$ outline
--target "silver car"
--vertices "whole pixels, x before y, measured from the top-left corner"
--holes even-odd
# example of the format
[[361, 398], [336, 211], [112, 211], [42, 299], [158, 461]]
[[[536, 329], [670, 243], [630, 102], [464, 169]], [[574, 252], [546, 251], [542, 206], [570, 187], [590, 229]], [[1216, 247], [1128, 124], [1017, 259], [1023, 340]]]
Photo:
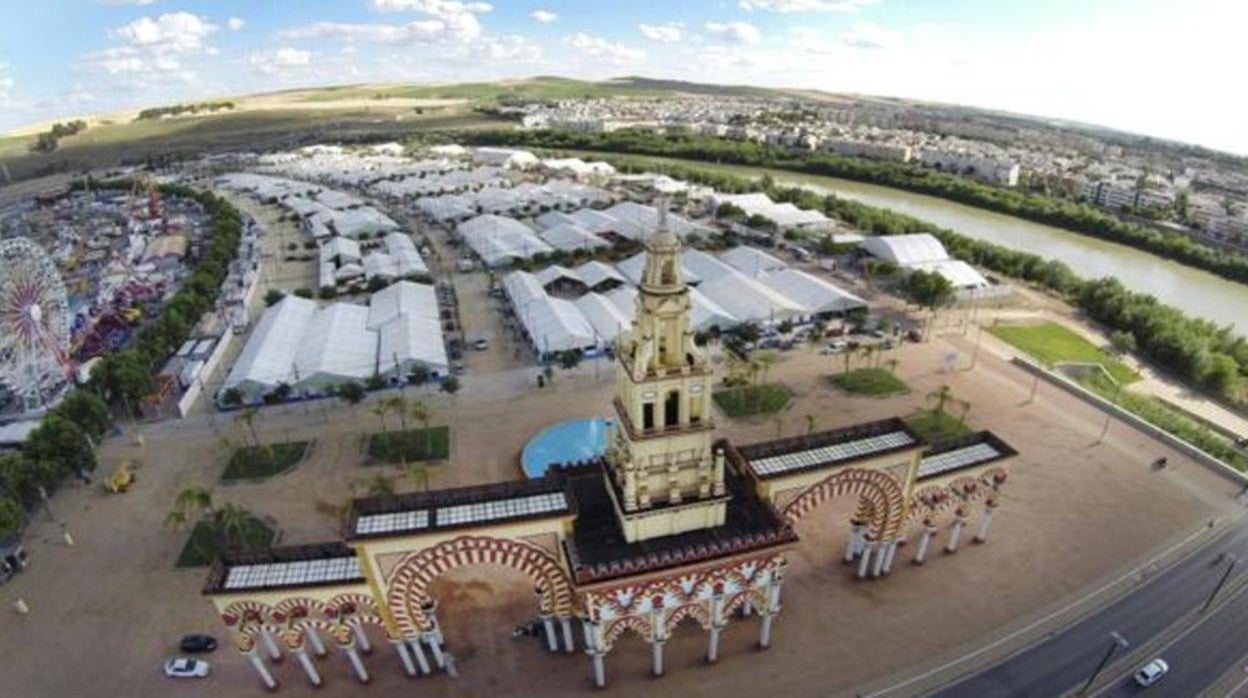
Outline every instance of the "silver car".
[[210, 667], [207, 661], [190, 658], [171, 658], [164, 665], [164, 672], [167, 677], [174, 678], [203, 678], [209, 675]]

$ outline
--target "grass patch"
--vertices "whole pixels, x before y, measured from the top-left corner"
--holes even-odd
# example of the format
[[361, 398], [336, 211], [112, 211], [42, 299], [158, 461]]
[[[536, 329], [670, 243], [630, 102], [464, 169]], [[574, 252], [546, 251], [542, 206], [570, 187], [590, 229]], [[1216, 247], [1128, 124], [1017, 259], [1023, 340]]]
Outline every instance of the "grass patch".
[[[219, 532], [215, 522], [208, 520], [201, 520], [194, 527], [176, 562], [176, 566], [180, 568], [201, 567], [209, 565], [218, 554], [226, 550], [225, 539]], [[272, 543], [276, 534], [274, 530], [262, 521], [253, 517], [246, 520], [238, 534], [238, 545], [233, 549], [245, 552], [267, 549]]]
[[930, 410], [926, 410], [912, 415], [904, 419], [908, 426], [922, 437], [926, 441], [933, 442], [970, 433], [974, 431], [964, 424], [960, 424], [958, 418], [946, 412], [938, 413]]
[[[1248, 456], [1238, 450], [1231, 441], [1154, 396], [1137, 394], [1119, 390], [1117, 398], [1118, 406], [1176, 437], [1190, 443], [1242, 471], [1248, 470]], [[1081, 385], [1108, 400], [1114, 400], [1116, 389], [1101, 373], [1087, 375], [1079, 381]]]
[[909, 392], [908, 386], [887, 369], [869, 367], [856, 369], [847, 373], [842, 373], [828, 376], [827, 380], [831, 385], [851, 394], [873, 396], [885, 396]]
[[368, 436], [367, 452], [371, 462], [393, 463], [438, 460], [445, 460], [449, 454], [449, 426], [439, 426], [426, 429], [414, 429], [403, 431], [392, 431]]
[[713, 400], [726, 415], [732, 418], [774, 413], [785, 407], [790, 399], [789, 392], [782, 384], [769, 384], [744, 386], [718, 391], [713, 394]]
[[260, 447], [254, 446], [245, 446], [235, 450], [221, 478], [222, 482], [262, 479], [271, 477], [284, 471], [295, 465], [304, 457], [310, 442], [300, 441], [274, 444]]
[[1101, 363], [1119, 383], [1124, 385], [1139, 380], [1140, 376], [1129, 367], [1108, 353], [1069, 329], [1054, 323], [1045, 323], [1036, 325], [1001, 325], [990, 328], [992, 334], [1049, 366], [1059, 363], [1070, 362]]

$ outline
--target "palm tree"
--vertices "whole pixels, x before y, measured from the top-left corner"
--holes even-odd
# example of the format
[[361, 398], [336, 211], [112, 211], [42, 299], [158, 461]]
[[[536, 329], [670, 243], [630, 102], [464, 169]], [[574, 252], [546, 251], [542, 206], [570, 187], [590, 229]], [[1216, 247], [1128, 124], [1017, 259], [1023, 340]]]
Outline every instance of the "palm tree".
[[382, 400], [373, 405], [368, 411], [378, 417], [381, 423], [382, 431], [383, 435], [387, 433], [386, 416], [390, 410], [390, 406], [386, 400]]
[[846, 349], [843, 351], [844, 365], [844, 374], [848, 374], [850, 370], [850, 366], [851, 358], [853, 353], [852, 350]]
[[351, 482], [351, 488], [354, 490], [361, 490], [368, 496], [373, 497], [394, 495], [396, 490], [394, 478], [383, 473], [378, 473], [366, 478], [358, 479]]
[[865, 344], [858, 348], [857, 352], [860, 357], [869, 364], [870, 358], [873, 352], [873, 345]]
[[416, 481], [420, 482], [422, 486], [422, 491], [428, 491], [430, 479], [430, 469], [426, 463], [417, 461], [409, 464], [405, 462], [403, 466], [404, 475], [411, 478]]
[[890, 373], [895, 373], [896, 368], [899, 364], [899, 360], [895, 359], [890, 359], [883, 363], [887, 366]]
[[425, 443], [425, 447], [424, 451], [427, 459], [432, 455], [432, 434], [430, 428], [430, 423], [433, 411], [431, 407], [421, 400], [415, 400], [409, 407], [410, 416], [421, 423]]
[[966, 417], [971, 408], [971, 403], [967, 400], [958, 399], [957, 401], [961, 407], [961, 411], [958, 422], [958, 430], [961, 431], [964, 426]]
[[244, 424], [251, 435], [255, 446], [260, 448], [260, 440], [256, 429], [255, 422], [256, 418], [259, 414], [258, 408], [254, 407], [248, 407], [241, 410], [235, 418], [236, 423], [240, 422]]
[[387, 405], [389, 410], [398, 415], [401, 425], [401, 431], [407, 432], [408, 404], [405, 398], [401, 395], [396, 395], [381, 401]]
[[[186, 523], [195, 515], [204, 515], [212, 513], [214, 509], [213, 496], [209, 489], [199, 486], [191, 486], [183, 489], [176, 494], [174, 502], [174, 508], [167, 519], [180, 519], [181, 523]], [[180, 514], [180, 517], [175, 517], [174, 514]]]
[[816, 419], [813, 414], [806, 414], [807, 428], [806, 434], [809, 436], [813, 433], [815, 429]]
[[241, 547], [243, 533], [247, 524], [252, 517], [249, 511], [238, 505], [228, 502], [214, 513], [213, 518], [219, 535], [227, 548], [236, 548]]
[[931, 411], [935, 414], [944, 414], [944, 406], [953, 398], [951, 389], [947, 384], [940, 387], [940, 388], [931, 392], [926, 396], [928, 400], [936, 400], [936, 407]]

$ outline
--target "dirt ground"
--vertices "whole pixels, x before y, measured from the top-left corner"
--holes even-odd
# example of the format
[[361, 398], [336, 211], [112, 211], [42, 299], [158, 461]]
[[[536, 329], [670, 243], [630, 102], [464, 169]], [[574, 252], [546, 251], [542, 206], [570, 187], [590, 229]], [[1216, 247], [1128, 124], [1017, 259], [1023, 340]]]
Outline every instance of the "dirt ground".
[[[968, 545], [955, 556], [937, 556], [921, 569], [901, 564], [888, 579], [856, 583], [839, 559], [847, 534], [848, 500], [827, 504], [802, 521], [771, 651], [752, 650], [758, 631], [756, 619], [735, 620], [724, 633], [719, 666], [704, 666], [705, 632], [684, 626], [667, 645], [668, 675], [658, 684], [648, 677], [649, 649], [634, 637], [622, 640], [607, 657], [608, 679], [615, 694], [736, 695], [748, 687], [796, 696], [825, 695], [903, 669], [1035, 611], [1212, 519], [1231, 515], [1236, 487], [1124, 425], [1112, 423], [1105, 443], [1094, 444], [1105, 417], [1083, 403], [1044, 384], [1033, 403], [1025, 404], [1032, 379], [991, 352], [980, 353], [975, 371], [940, 372], [949, 351], [970, 355], [969, 339], [957, 334], [897, 350], [898, 372], [913, 388], [909, 394], [887, 399], [849, 398], [827, 387], [820, 377], [842, 369], [842, 360], [801, 349], [787, 354], [771, 375], [791, 388], [796, 398], [779, 420], [719, 421], [720, 432], [742, 443], [805, 430], [809, 413], [819, 430], [918, 410], [941, 383], [972, 404], [968, 419], [975, 428], [991, 428], [1019, 450], [988, 545]], [[101, 473], [128, 456], [142, 459], [138, 482], [125, 496], [106, 495], [99, 487], [69, 486], [53, 498], [51, 510], [76, 539], [72, 548], [61, 540], [61, 526], [41, 515], [28, 540], [33, 565], [0, 591], [6, 615], [0, 630], [0, 649], [7, 696], [250, 696], [264, 693], [243, 659], [227, 646], [215, 652], [211, 679], [176, 684], [160, 676], [158, 667], [184, 632], [205, 631], [226, 637], [212, 607], [200, 594], [205, 570], [174, 570], [172, 565], [186, 535], [160, 525], [178, 488], [193, 484], [214, 485], [218, 501], [238, 503], [279, 522], [285, 544], [333, 540], [339, 532], [334, 511], [348, 502], [352, 482], [364, 476], [361, 436], [381, 427], [363, 404], [353, 409], [334, 401], [265, 408], [257, 425], [265, 439], [314, 438], [315, 445], [304, 465], [264, 483], [216, 485], [231, 445], [243, 437], [227, 415], [206, 415], [142, 426], [145, 446], [134, 446], [130, 433], [103, 444]], [[535, 639], [511, 639], [511, 628], [532, 616], [530, 585], [515, 572], [480, 566], [458, 571], [440, 581], [437, 592], [450, 649], [457, 657], [461, 678], [405, 679], [393, 651], [375, 637], [371, 687], [362, 690], [349, 676], [344, 657], [333, 655], [319, 662], [327, 696], [399, 690], [413, 680], [424, 695], [574, 695], [589, 690], [589, 665], [583, 653], [547, 655]], [[560, 372], [553, 387], [534, 389], [532, 367], [469, 372], [453, 398], [426, 388], [407, 390], [435, 407], [434, 422], [452, 424], [452, 458], [433, 469], [433, 488], [520, 478], [517, 455], [527, 439], [551, 422], [607, 412], [611, 387], [611, 367], [588, 362], [572, 372]], [[294, 661], [276, 668], [285, 694], [311, 694]], [[1157, 455], [1168, 455], [1172, 467], [1157, 473], [1146, 466]], [[18, 597], [30, 604], [28, 617], [6, 611]]]

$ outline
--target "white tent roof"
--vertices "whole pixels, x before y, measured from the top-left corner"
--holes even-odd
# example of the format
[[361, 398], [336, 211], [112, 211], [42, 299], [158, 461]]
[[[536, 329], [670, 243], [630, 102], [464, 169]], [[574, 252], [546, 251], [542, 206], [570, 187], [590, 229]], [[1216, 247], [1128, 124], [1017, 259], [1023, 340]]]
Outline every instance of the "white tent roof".
[[780, 321], [800, 316], [811, 312], [808, 308], [767, 286], [733, 269], [731, 274], [725, 274], [700, 285], [698, 290], [733, 316], [747, 322], [759, 322]]
[[606, 241], [590, 233], [581, 227], [574, 224], [562, 223], [548, 228], [540, 233], [539, 237], [554, 248], [567, 251], [585, 250], [610, 246]]
[[892, 262], [900, 266], [906, 266], [949, 259], [947, 252], [938, 239], [927, 233], [901, 235], [868, 237], [863, 243], [863, 248], [873, 256]]
[[866, 304], [863, 300], [841, 289], [828, 281], [803, 271], [795, 269], [785, 269], [761, 279], [762, 284], [810, 309], [813, 313], [842, 312], [855, 308], [865, 308]]
[[304, 330], [317, 309], [315, 301], [289, 295], [265, 310], [231, 369], [224, 384], [226, 389], [246, 383], [275, 386], [281, 382], [292, 382], [294, 358], [303, 340]]
[[597, 234], [612, 232], [620, 225], [619, 220], [603, 212], [593, 209], [583, 208], [568, 214], [572, 221], [587, 231]]
[[935, 271], [949, 280], [956, 289], [986, 288], [991, 284], [982, 274], [969, 264], [961, 260], [951, 259], [935, 261], [911, 265], [909, 268], [931, 272]]
[[603, 342], [612, 342], [620, 332], [630, 328], [632, 324], [632, 317], [631, 312], [625, 312], [618, 306], [603, 295], [596, 293], [590, 293], [574, 301], [576, 306], [588, 321]]
[[[616, 264], [616, 269], [630, 282], [635, 285], [639, 285], [644, 271], [646, 252], [640, 252]], [[688, 284], [696, 284], [703, 280], [701, 276], [693, 270], [685, 262], [687, 256], [682, 256], [682, 268], [684, 280]], [[686, 250], [684, 255], [688, 254], [690, 250]]]
[[582, 314], [575, 304], [569, 301], [544, 295], [530, 300], [527, 304], [516, 307], [517, 315], [525, 326], [528, 335], [536, 348], [542, 352], [552, 352], [589, 347], [596, 345], [594, 329]]
[[761, 278], [769, 274], [789, 268], [787, 264], [769, 253], [752, 247], [738, 246], [720, 254], [720, 260], [753, 278]]
[[428, 267], [420, 255], [411, 237], [403, 232], [394, 232], [385, 236], [384, 241], [388, 254], [393, 257], [398, 275], [405, 276], [416, 274], [429, 274]]
[[377, 335], [367, 328], [369, 308], [348, 303], [335, 303], [318, 309], [308, 323], [295, 356], [294, 367], [300, 383], [331, 377], [346, 379], [364, 379], [373, 374], [376, 368]]
[[327, 262], [337, 257], [341, 263], [359, 262], [361, 258], [361, 250], [359, 244], [354, 240], [343, 237], [333, 237], [320, 246], [320, 258], [322, 262]]
[[[690, 248], [683, 251], [682, 256], [682, 269], [691, 272], [703, 281], [711, 281], [721, 276], [735, 272], [732, 266], [709, 254], [700, 250]], [[690, 280], [686, 276], [686, 281]]]
[[376, 330], [400, 315], [406, 315], [410, 317], [439, 320], [440, 316], [436, 292], [432, 285], [415, 283], [408, 281], [401, 281], [392, 284], [371, 295], [368, 311], [367, 328]]
[[562, 224], [576, 224], [575, 220], [570, 214], [555, 210], [551, 210], [537, 217], [534, 221], [544, 230], [552, 228]]
[[379, 328], [379, 345], [378, 356], [379, 372], [386, 374], [407, 369], [411, 363], [419, 363], [430, 369], [446, 372], [449, 365], [442, 334], [440, 321], [434, 318], [419, 317], [403, 314], [392, 318]]
[[591, 260], [573, 269], [580, 278], [591, 288], [607, 280], [615, 280], [622, 284], [627, 283], [627, 279], [613, 267], [597, 260]]
[[544, 287], [561, 278], [571, 280], [580, 283], [585, 283], [578, 273], [561, 265], [552, 265], [538, 271], [534, 275], [540, 284]]
[[382, 252], [371, 252], [362, 259], [365, 277], [371, 279], [377, 277], [385, 279], [393, 279], [399, 277], [397, 265], [394, 259], [390, 254]]
[[458, 230], [468, 244], [487, 264], [492, 266], [518, 258], [528, 258], [540, 252], [549, 252], [553, 249], [545, 242], [536, 236], [531, 229], [515, 219], [494, 215], [486, 214], [461, 223]]
[[[695, 331], [704, 331], [715, 325], [723, 329], [739, 324], [739, 320], [719, 305], [692, 287], [690, 293], [692, 307], [690, 317], [691, 325]], [[635, 287], [622, 287], [608, 293], [604, 297], [611, 302], [625, 315], [631, 319], [636, 312], [635, 305], [638, 292]]]

